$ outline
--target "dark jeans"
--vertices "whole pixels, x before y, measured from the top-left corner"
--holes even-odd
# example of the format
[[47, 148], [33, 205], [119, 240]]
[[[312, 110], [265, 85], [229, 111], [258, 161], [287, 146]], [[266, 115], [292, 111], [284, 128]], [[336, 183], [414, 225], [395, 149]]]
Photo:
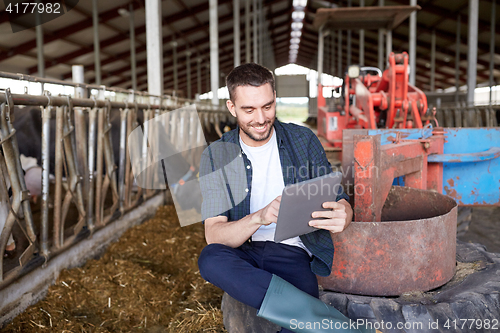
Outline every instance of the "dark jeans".
[[319, 297], [318, 285], [316, 276], [310, 269], [310, 257], [304, 250], [299, 247], [269, 242], [255, 242], [245, 243], [238, 248], [233, 248], [219, 244], [211, 244], [206, 246], [201, 253], [198, 262], [201, 276], [207, 281], [222, 289], [232, 297], [241, 302], [258, 309], [260, 308], [273, 274], [277, 275], [301, 290], [317, 298]]

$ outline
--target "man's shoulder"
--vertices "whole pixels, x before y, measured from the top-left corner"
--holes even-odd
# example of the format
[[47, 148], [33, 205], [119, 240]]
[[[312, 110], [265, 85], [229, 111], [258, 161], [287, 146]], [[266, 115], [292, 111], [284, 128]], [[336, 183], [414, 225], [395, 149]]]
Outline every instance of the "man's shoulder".
[[290, 123], [282, 123], [280, 122], [278, 126], [280, 126], [280, 130], [285, 147], [294, 151], [297, 156], [301, 156], [305, 158], [312, 155], [324, 154], [324, 150], [320, 141], [314, 132], [310, 128], [296, 124]]
[[236, 128], [224, 133], [221, 138], [215, 141], [214, 142], [214, 143], [225, 142], [237, 143], [239, 142], [238, 137], [238, 129], [236, 126]]

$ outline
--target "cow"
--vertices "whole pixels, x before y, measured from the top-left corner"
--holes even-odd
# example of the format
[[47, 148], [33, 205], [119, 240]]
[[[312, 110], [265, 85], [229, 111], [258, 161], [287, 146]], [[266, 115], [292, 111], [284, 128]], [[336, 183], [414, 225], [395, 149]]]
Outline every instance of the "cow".
[[[41, 179], [42, 169], [38, 166], [35, 158], [31, 157], [27, 157], [21, 154], [20, 157], [21, 164], [23, 171], [27, 190], [30, 192], [30, 199], [32, 203], [36, 204], [38, 198], [41, 194]], [[0, 233], [3, 229], [8, 215], [10, 211], [10, 204], [12, 194], [10, 181], [8, 176], [6, 168], [2, 167], [1, 166], [0, 175], [5, 180], [0, 182]], [[11, 257], [15, 253], [16, 245], [12, 233], [11, 233], [8, 239], [4, 255], [6, 257]]]

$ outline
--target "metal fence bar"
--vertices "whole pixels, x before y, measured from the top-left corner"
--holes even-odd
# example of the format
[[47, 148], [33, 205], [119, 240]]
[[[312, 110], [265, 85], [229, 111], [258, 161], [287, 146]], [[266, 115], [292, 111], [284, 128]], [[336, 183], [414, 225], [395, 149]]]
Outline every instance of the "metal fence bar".
[[[149, 159], [148, 154], [148, 140], [150, 124], [149, 121], [151, 117], [152, 111], [149, 107], [148, 109], [143, 110], [144, 118], [143, 128], [144, 128], [142, 147], [142, 169], [146, 173], [145, 178], [146, 176], [146, 184], [151, 184], [151, 178], [150, 168], [147, 168]], [[147, 200], [149, 194], [149, 190], [147, 188], [143, 193], [143, 200]]]
[[83, 193], [88, 193], [88, 181], [89, 177], [88, 173], [87, 154], [87, 143], [86, 126], [85, 111], [79, 107], [75, 107], [74, 110], [75, 131], [76, 143], [76, 153], [78, 164], [78, 172], [83, 178], [82, 187]]
[[44, 257], [48, 259], [49, 253], [48, 239], [49, 227], [49, 182], [50, 172], [49, 168], [50, 164], [50, 124], [51, 106], [48, 106], [42, 109], [42, 180], [42, 206], [41, 229], [41, 252]]
[[67, 179], [66, 192], [62, 207], [62, 216], [61, 220], [62, 224], [62, 232], [64, 236], [64, 226], [71, 202], [75, 204], [79, 215], [77, 224], [73, 228], [73, 234], [70, 238], [63, 240], [63, 244], [70, 242], [76, 237], [85, 225], [85, 218], [86, 216], [83, 199], [81, 176], [78, 170], [78, 163], [75, 152], [76, 143], [75, 142], [75, 132], [70, 120], [70, 114], [73, 110], [70, 102], [70, 106], [64, 108], [63, 131], [63, 142], [66, 165], [65, 171]]
[[[116, 166], [114, 162], [114, 155], [112, 147], [111, 132], [111, 128], [112, 126], [109, 121], [111, 106], [109, 105], [105, 110], [104, 118], [103, 137], [102, 135], [103, 145], [104, 160], [106, 167], [106, 174], [102, 189], [102, 200], [101, 207], [104, 225], [108, 223], [112, 218], [114, 213], [119, 207], [119, 198], [116, 171]], [[107, 210], [108, 214], [105, 214], [105, 201], [107, 192], [110, 186], [113, 200], [111, 207]]]
[[[130, 207], [131, 195], [132, 186], [130, 158], [129, 149], [125, 149], [125, 158], [126, 164], [125, 162], [124, 179], [124, 208], [125, 210]], [[132, 130], [132, 126], [135, 125], [136, 119], [132, 118], [135, 116], [135, 109], [134, 107], [129, 110], [127, 115], [126, 134], [127, 138], [129, 136]]]
[[62, 197], [63, 159], [63, 150], [63, 141], [62, 143], [63, 135], [63, 108], [60, 106], [56, 108], [56, 122], [55, 145], [55, 189], [53, 209], [54, 223], [53, 236], [54, 246], [57, 250], [63, 243], [63, 230], [64, 226], [61, 220], [61, 215], [62, 209], [61, 205]]
[[95, 226], [94, 221], [95, 223], [94, 206], [95, 180], [94, 174], [95, 166], [95, 159], [96, 129], [97, 109], [94, 107], [89, 110], [89, 130], [88, 153], [88, 163], [89, 171], [88, 186], [87, 209], [87, 225], [91, 233], [93, 232]]
[[447, 105], [437, 108], [437, 116], [444, 119], [444, 123], [439, 122], [441, 126], [452, 127], [494, 127], [498, 126], [497, 117], [497, 113], [500, 113], [500, 105], [464, 105], [460, 106], [454, 105]]
[[[53, 96], [21, 94], [12, 94], [12, 98], [15, 105], [34, 106], [40, 106], [45, 107], [49, 105], [56, 106], [61, 106], [68, 105], [68, 101], [67, 97], [57, 96]], [[89, 108], [96, 107], [100, 108], [105, 107], [107, 103], [110, 103], [112, 109], [127, 108], [127, 102], [112, 101], [97, 99], [98, 100], [87, 98], [73, 98], [72, 101], [74, 107], [80, 107]], [[180, 107], [184, 106], [184, 100], [178, 98], [176, 103], [163, 105], [155, 104], [137, 103], [137, 109], [146, 109], [151, 108], [151, 109], [174, 110]], [[215, 113], [221, 112], [225, 113], [228, 112], [220, 107], [204, 103], [194, 102], [198, 111], [211, 111]], [[6, 102], [5, 94], [0, 94], [0, 103]], [[164, 100], [165, 103], [168, 100]]]
[[104, 140], [103, 142], [104, 128], [104, 117], [105, 109], [101, 107], [98, 111], [97, 124], [97, 150], [96, 165], [96, 169], [95, 196], [95, 218], [97, 226], [102, 227], [103, 225], [102, 197], [103, 177], [104, 162], [103, 155], [103, 149]]
[[119, 204], [120, 212], [123, 214], [125, 207], [125, 174], [126, 152], [126, 146], [127, 124], [127, 120], [129, 111], [128, 107], [124, 109], [120, 109], [120, 143], [119, 170], [119, 176], [118, 180], [119, 192]]
[[[141, 193], [136, 197], [134, 202], [132, 202], [132, 192], [133, 176], [131, 171], [130, 154], [128, 149], [126, 149], [126, 155], [125, 176], [125, 208], [128, 209], [136, 204], [139, 198], [141, 197], [142, 193]], [[128, 114], [127, 127], [127, 131], [126, 133], [128, 138], [133, 129], [134, 129], [138, 126], [137, 121], [137, 109], [134, 105], [134, 108], [130, 109]], [[142, 189], [139, 190], [142, 192]]]

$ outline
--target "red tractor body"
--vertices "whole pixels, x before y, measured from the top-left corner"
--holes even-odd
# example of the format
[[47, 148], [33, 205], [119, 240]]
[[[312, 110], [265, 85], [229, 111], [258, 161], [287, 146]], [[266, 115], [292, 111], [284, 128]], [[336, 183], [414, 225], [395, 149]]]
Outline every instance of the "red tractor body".
[[[342, 147], [342, 129], [411, 128], [421, 128], [434, 117], [426, 115], [427, 109], [427, 99], [423, 92], [408, 82], [408, 56], [405, 52], [401, 54], [391, 53], [389, 57], [389, 65], [382, 75], [363, 74], [352, 77], [347, 74], [345, 78], [342, 92], [344, 97], [342, 105], [338, 104], [328, 107], [325, 99], [320, 92], [318, 95], [318, 134], [327, 140], [327, 145], [335, 147]], [[317, 91], [322, 92], [322, 87], [320, 83]]]

